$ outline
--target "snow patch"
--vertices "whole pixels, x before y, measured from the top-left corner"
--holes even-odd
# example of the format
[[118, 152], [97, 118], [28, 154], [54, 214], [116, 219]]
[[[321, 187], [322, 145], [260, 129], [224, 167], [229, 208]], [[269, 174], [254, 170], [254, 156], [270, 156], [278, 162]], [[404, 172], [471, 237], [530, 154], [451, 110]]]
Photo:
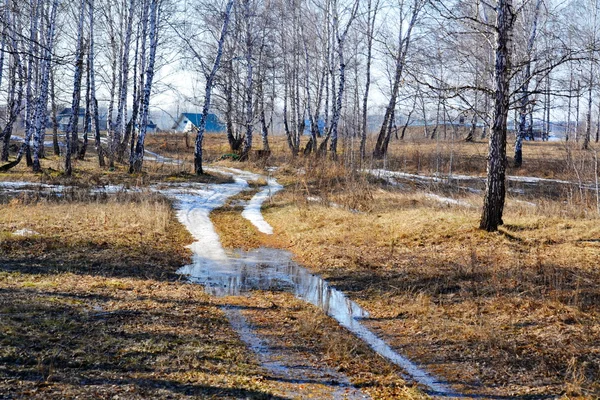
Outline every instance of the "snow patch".
[[12, 235], [15, 236], [19, 236], [26, 237], [31, 236], [38, 235], [41, 233], [28, 229], [24, 228], [13, 232]]
[[465, 201], [460, 200], [447, 197], [440, 196], [436, 194], [430, 193], [424, 193], [425, 197], [435, 200], [441, 203], [449, 205], [454, 205], [469, 208], [473, 206], [469, 203]]
[[261, 209], [264, 202], [271, 199], [271, 197], [284, 188], [283, 186], [277, 183], [275, 179], [267, 179], [267, 186], [254, 196], [245, 207], [242, 213], [242, 217], [246, 218], [249, 221], [261, 232], [269, 235], [273, 234], [273, 229], [271, 225], [267, 223], [262, 214]]
[[261, 208], [265, 201], [270, 200], [273, 195], [283, 189], [283, 186], [278, 183], [275, 179], [266, 177], [262, 175], [234, 168], [226, 167], [221, 167], [217, 168], [207, 168], [207, 170], [227, 175], [232, 177], [237, 180], [241, 180], [246, 182], [251, 181], [255, 182], [265, 178], [268, 184], [248, 202], [244, 208], [241, 216], [249, 221], [261, 232], [269, 235], [273, 234], [273, 228], [265, 220], [261, 212]]
[[227, 270], [228, 257], [223, 249], [218, 235], [210, 219], [210, 213], [215, 209], [223, 206], [228, 198], [234, 196], [248, 188], [247, 182], [241, 179], [236, 179], [235, 183], [223, 184], [213, 184], [198, 186], [194, 185], [183, 189], [173, 188], [160, 190], [160, 193], [176, 200], [174, 206], [177, 211], [176, 215], [178, 219], [188, 230], [196, 241], [189, 246], [193, 253], [193, 264], [182, 268], [177, 272], [187, 275], [198, 275], [203, 270], [223, 271]]

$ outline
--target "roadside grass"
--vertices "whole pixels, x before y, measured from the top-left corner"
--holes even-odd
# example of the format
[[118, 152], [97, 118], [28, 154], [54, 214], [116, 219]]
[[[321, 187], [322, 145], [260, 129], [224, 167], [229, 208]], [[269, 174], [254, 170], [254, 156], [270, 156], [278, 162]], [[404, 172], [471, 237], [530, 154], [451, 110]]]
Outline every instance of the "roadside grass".
[[[413, 359], [417, 360], [467, 393], [513, 396], [555, 394], [594, 397], [600, 395], [600, 267], [599, 216], [592, 211], [582, 212], [582, 205], [542, 200], [537, 208], [509, 199], [504, 225], [497, 234], [488, 234], [477, 229], [481, 199], [476, 195], [464, 196], [474, 207], [468, 208], [443, 204], [417, 192], [390, 190], [363, 181], [349, 173], [322, 179], [322, 173], [305, 170], [294, 187], [275, 198], [274, 204], [262, 210], [281, 238], [282, 244], [296, 255], [299, 262], [323, 276], [371, 312], [370, 326]], [[344, 198], [356, 196], [357, 182], [364, 186], [369, 206], [357, 213]], [[325, 202], [306, 202], [306, 195], [314, 193], [339, 200], [343, 207], [331, 207]], [[282, 179], [294, 180], [290, 169], [281, 168]]]
[[[280, 398], [276, 381], [265, 379], [264, 372], [232, 329], [222, 312], [200, 286], [184, 283], [174, 271], [189, 261], [190, 252], [183, 247], [192, 240], [188, 233], [174, 218], [174, 213], [166, 201], [154, 196], [137, 195], [131, 198], [78, 201], [59, 199], [13, 200], [2, 205], [3, 211], [0, 215], [0, 398], [120, 398], [135, 399], [160, 398]], [[17, 236], [12, 233], [20, 229], [31, 229], [30, 236]]]

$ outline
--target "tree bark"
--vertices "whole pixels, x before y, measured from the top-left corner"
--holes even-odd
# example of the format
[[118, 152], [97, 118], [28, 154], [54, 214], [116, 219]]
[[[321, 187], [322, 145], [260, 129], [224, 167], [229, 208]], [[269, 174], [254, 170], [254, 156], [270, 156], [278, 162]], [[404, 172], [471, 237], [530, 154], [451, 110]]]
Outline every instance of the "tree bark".
[[33, 143], [34, 148], [33, 155], [33, 172], [41, 172], [40, 158], [44, 145], [44, 137], [43, 133], [46, 127], [46, 114], [48, 99], [50, 82], [52, 55], [54, 44], [54, 38], [58, 6], [59, 0], [54, 0], [52, 4], [51, 14], [49, 19], [45, 41], [45, 48], [43, 49], [41, 63], [41, 85], [35, 117], [35, 121]]
[[84, 55], [83, 42], [83, 29], [86, 3], [85, 0], [80, 0], [80, 12], [79, 16], [77, 40], [76, 59], [72, 98], [71, 113], [68, 126], [65, 135], [65, 142], [66, 146], [65, 153], [65, 176], [71, 176], [72, 172], [72, 165], [71, 156], [75, 151], [77, 147], [78, 135], [77, 136], [78, 127], [81, 90], [81, 84], [83, 68], [83, 59]]
[[159, 23], [161, 0], [150, 0], [150, 7], [149, 34], [149, 42], [150, 50], [148, 64], [146, 72], [146, 79], [141, 107], [140, 132], [136, 144], [134, 157], [130, 161], [129, 173], [140, 172], [142, 168], [143, 162], [145, 137], [147, 132], [147, 128], [149, 117], [149, 109], [150, 99], [154, 74], [154, 70], [156, 55], [158, 44]]
[[228, 27], [230, 19], [231, 11], [233, 4], [233, 0], [229, 0], [226, 6], [223, 24], [222, 27], [217, 49], [217, 53], [210, 73], [206, 76], [205, 95], [202, 113], [202, 117], [198, 127], [195, 144], [194, 163], [194, 170], [197, 175], [203, 174], [202, 162], [203, 146], [203, 139], [211, 102], [211, 96], [215, 77], [220, 65], [223, 52], [224, 43], [228, 33]]
[[482, 216], [480, 223], [480, 228], [489, 232], [497, 231], [499, 225], [503, 224], [503, 213], [505, 198], [505, 176], [507, 163], [506, 152], [507, 119], [509, 110], [510, 60], [511, 38], [514, 17], [512, 9], [512, 0], [498, 0], [497, 7], [496, 32], [495, 67], [494, 81], [495, 85], [494, 113], [492, 130], [490, 134], [486, 186]]
[[395, 70], [390, 99], [386, 109], [381, 127], [373, 153], [374, 159], [383, 159], [387, 151], [387, 145], [385, 142], [390, 124], [390, 119], [396, 107], [396, 103], [404, 69], [406, 57], [410, 46], [412, 31], [417, 21], [418, 16], [424, 4], [419, 0], [415, 0], [412, 10], [412, 14], [405, 35], [401, 27], [398, 36], [398, 51], [396, 55], [395, 66]]
[[530, 102], [529, 84], [531, 77], [531, 59], [537, 33], [538, 18], [541, 6], [542, 0], [537, 0], [534, 12], [531, 30], [526, 50], [527, 58], [525, 68], [523, 73], [520, 94], [521, 95], [519, 111], [519, 118], [515, 141], [514, 160], [514, 166], [519, 169], [522, 165], [522, 149], [523, 139], [525, 138], [527, 126], [526, 127], [528, 107]]

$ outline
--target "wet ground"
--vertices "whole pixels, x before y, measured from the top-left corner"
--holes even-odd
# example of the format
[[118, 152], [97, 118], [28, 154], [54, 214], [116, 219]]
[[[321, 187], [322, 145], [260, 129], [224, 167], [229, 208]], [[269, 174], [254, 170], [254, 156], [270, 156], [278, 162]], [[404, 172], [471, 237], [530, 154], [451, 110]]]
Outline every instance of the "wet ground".
[[[207, 185], [202, 190], [189, 188], [183, 193], [177, 193], [177, 189], [170, 189], [165, 193], [175, 198], [179, 221], [190, 230], [197, 241], [189, 247], [193, 250], [193, 263], [177, 271], [189, 277], [190, 281], [202, 284], [209, 293], [215, 296], [238, 296], [257, 291], [285, 291], [293, 294], [298, 298], [319, 308], [325, 313], [366, 343], [381, 356], [402, 368], [407, 379], [416, 382], [433, 395], [454, 395], [453, 390], [393, 349], [359, 321], [368, 317], [368, 313], [338, 290], [332, 287], [325, 281], [291, 260], [291, 254], [281, 250], [262, 248], [250, 251], [224, 251], [209, 217], [210, 211], [223, 205], [226, 199], [237, 194], [246, 188], [248, 180], [256, 180], [261, 177], [243, 171], [228, 169], [226, 173], [231, 173], [236, 182], [228, 185]], [[290, 374], [285, 361], [291, 357], [285, 354], [273, 355], [271, 350], [256, 337], [239, 312], [225, 307], [225, 311], [240, 334], [254, 351], [266, 359], [265, 368]], [[252, 198], [242, 214], [262, 232], [271, 233], [271, 229], [260, 214], [260, 207], [270, 194], [281, 188], [273, 179], [267, 181], [267, 186]], [[341, 389], [346, 397], [347, 384], [331, 386], [332, 393], [335, 398]], [[303, 375], [304, 368], [294, 368], [296, 379], [300, 382], [311, 378]], [[337, 376], [334, 382], [348, 382], [347, 377]], [[324, 376], [332, 376], [332, 370], [318, 372]], [[268, 361], [273, 358], [281, 360], [281, 365]], [[314, 366], [308, 370], [316, 371]]]
[[[283, 345], [281, 338], [267, 337], [253, 314], [229, 299], [237, 297], [250, 299], [261, 291], [289, 293], [303, 302], [313, 305], [364, 342], [382, 357], [401, 368], [406, 379], [415, 382], [430, 395], [445, 397], [460, 397], [449, 386], [404, 356], [361, 322], [369, 317], [367, 312], [330, 284], [293, 261], [290, 253], [281, 250], [265, 248], [248, 251], [224, 249], [210, 219], [210, 212], [225, 205], [228, 199], [250, 188], [249, 182], [267, 182], [247, 204], [241, 216], [250, 221], [261, 233], [272, 234], [272, 229], [260, 212], [262, 204], [283, 187], [273, 179], [249, 172], [228, 168], [218, 168], [211, 171], [230, 176], [234, 182], [223, 184], [185, 184], [157, 185], [149, 189], [173, 199], [179, 221], [187, 228], [196, 240], [190, 247], [193, 253], [193, 263], [178, 270], [192, 282], [203, 285], [207, 293], [225, 300], [219, 300], [231, 325], [249, 349], [255, 353], [264, 368], [272, 377], [286, 381], [287, 396], [302, 398], [304, 393], [312, 393], [315, 398], [368, 398], [366, 394], [355, 388], [345, 374], [320, 362], [318, 358], [308, 357]], [[568, 190], [592, 190], [591, 185], [581, 185], [571, 182], [533, 178], [509, 177], [509, 186], [513, 192], [528, 195], [539, 194], [540, 190], [559, 191]], [[21, 193], [43, 193], [47, 195], [61, 196], [75, 189], [69, 187], [19, 182], [1, 182], [0, 195], [9, 196]], [[377, 170], [370, 173], [398, 186], [407, 183], [426, 185], [444, 183], [441, 178]], [[471, 191], [481, 190], [484, 182], [480, 177], [454, 176], [450, 183]], [[125, 191], [121, 186], [91, 189], [92, 194], [109, 194]], [[459, 200], [429, 194], [436, 200], [462, 206]]]
[[[214, 171], [231, 176], [235, 182], [224, 184], [184, 184], [155, 186], [150, 189], [173, 199], [178, 219], [190, 232], [196, 240], [190, 247], [193, 253], [193, 263], [180, 269], [179, 273], [188, 276], [191, 282], [202, 284], [207, 292], [215, 296], [249, 296], [257, 291], [289, 292], [302, 301], [313, 305], [370, 346], [377, 353], [402, 369], [404, 377], [418, 384], [430, 394], [453, 395], [453, 391], [447, 386], [393, 349], [383, 340], [361, 323], [361, 319], [368, 318], [368, 313], [322, 279], [291, 260], [291, 254], [280, 250], [263, 248], [248, 252], [240, 251], [226, 251], [222, 246], [209, 217], [211, 211], [224, 205], [227, 200], [250, 187], [248, 182], [262, 180], [268, 182], [247, 204], [242, 216], [250, 221], [261, 232], [271, 234], [272, 229], [262, 216], [260, 209], [265, 200], [282, 188], [275, 180], [247, 172], [233, 169], [221, 169]], [[285, 348], [259, 334], [259, 328], [249, 321], [243, 310], [224, 302], [222, 308], [233, 327], [240, 337], [257, 356], [266, 370], [275, 377], [288, 382], [288, 396], [304, 398], [303, 393], [311, 393], [318, 398], [369, 398], [366, 394], [353, 387], [346, 375], [320, 362]], [[0, 184], [0, 191], [7, 196], [27, 192], [56, 196], [62, 196], [73, 188], [61, 186], [43, 185], [20, 182], [6, 182]], [[90, 190], [95, 194], [121, 193], [125, 188], [115, 186]]]

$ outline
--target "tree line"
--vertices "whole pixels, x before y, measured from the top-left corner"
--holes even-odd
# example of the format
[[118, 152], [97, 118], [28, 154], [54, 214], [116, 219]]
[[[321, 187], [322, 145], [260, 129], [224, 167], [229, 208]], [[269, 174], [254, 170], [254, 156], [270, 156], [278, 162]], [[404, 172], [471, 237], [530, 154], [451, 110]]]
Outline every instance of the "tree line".
[[[254, 147], [255, 133], [267, 151], [276, 120], [280, 120], [291, 155], [338, 158], [340, 138], [357, 140], [360, 160], [386, 158], [391, 137], [403, 138], [407, 126], [418, 119], [425, 137], [434, 139], [459, 124], [466, 126], [464, 139], [472, 142], [477, 136], [489, 138], [488, 180], [481, 228], [494, 231], [502, 221], [508, 126], [510, 120], [515, 131], [514, 162], [517, 167], [523, 163], [523, 140], [532, 138], [536, 121], [543, 121], [543, 138], [549, 136], [551, 113], [565, 122], [566, 139], [578, 141], [584, 149], [600, 137], [600, 101], [595, 101], [600, 85], [596, 78], [598, 62], [598, 0], [216, 0], [2, 0], [0, 7], [2, 38], [0, 45], [0, 91], [5, 103], [1, 134], [3, 171], [15, 166], [24, 158], [35, 172], [41, 169], [46, 131], [52, 129], [53, 152], [63, 156], [65, 174], [72, 174], [71, 157], [85, 158], [89, 139], [93, 141], [100, 166], [111, 168], [117, 163], [128, 163], [130, 172], [141, 171], [152, 97], [157, 91], [156, 73], [162, 69], [193, 71], [203, 87], [201, 96], [192, 100], [200, 106], [203, 116], [196, 132], [194, 170], [201, 175], [205, 124], [210, 110], [217, 110], [224, 117], [230, 149], [246, 159]], [[57, 124], [57, 87], [69, 92], [71, 113], [64, 137], [59, 140]], [[24, 139], [14, 160], [9, 160], [9, 140], [19, 118], [24, 122]], [[107, 135], [100, 134], [99, 101], [107, 107]], [[374, 132], [369, 116], [382, 115]], [[78, 126], [79, 109], [85, 110], [83, 127]], [[374, 134], [373, 148], [368, 148], [368, 134]]]

